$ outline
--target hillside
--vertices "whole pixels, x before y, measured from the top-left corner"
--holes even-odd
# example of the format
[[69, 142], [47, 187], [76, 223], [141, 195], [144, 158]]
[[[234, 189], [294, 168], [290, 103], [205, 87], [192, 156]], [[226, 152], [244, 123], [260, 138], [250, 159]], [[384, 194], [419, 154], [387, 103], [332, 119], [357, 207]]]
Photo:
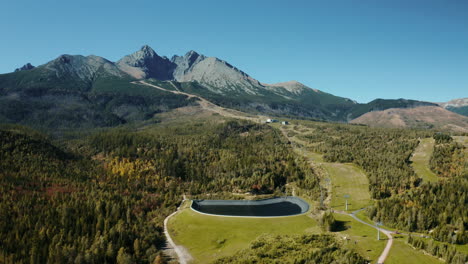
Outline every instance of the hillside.
[[103, 58], [97, 56], [61, 55], [56, 59], [35, 68], [0, 75], [0, 122], [23, 124], [46, 130], [65, 129], [84, 129], [113, 126], [121, 124], [150, 118], [156, 113], [163, 112], [177, 107], [189, 105], [192, 101], [181, 95], [176, 95], [162, 91], [136, 85], [131, 83], [135, 79], [119, 69], [115, 64]]
[[438, 106], [434, 103], [405, 99], [401, 98], [399, 99], [376, 99], [366, 104], [360, 104], [355, 106], [350, 112], [348, 116], [348, 120], [354, 119], [366, 113], [376, 111], [381, 111], [392, 108], [412, 108], [420, 106]]
[[358, 124], [365, 124], [370, 126], [385, 127], [412, 128], [418, 128], [455, 131], [460, 132], [468, 132], [468, 118], [457, 114], [436, 106], [420, 106], [422, 107], [408, 108], [393, 108], [382, 111], [375, 111], [367, 113], [349, 122], [351, 123]]

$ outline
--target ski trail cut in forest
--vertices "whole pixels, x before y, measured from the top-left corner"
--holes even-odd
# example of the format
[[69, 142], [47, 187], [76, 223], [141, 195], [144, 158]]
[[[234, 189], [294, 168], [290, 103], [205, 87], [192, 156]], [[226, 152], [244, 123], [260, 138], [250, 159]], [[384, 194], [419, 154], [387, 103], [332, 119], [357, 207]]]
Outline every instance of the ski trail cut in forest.
[[[369, 182], [367, 177], [361, 169], [353, 164], [331, 163], [324, 161], [322, 155], [312, 152], [307, 148], [309, 143], [295, 136], [288, 136], [288, 127], [281, 126], [280, 129], [283, 134], [292, 144], [295, 151], [309, 160], [314, 170], [318, 171], [323, 181], [328, 179], [332, 182], [325, 184], [328, 190], [328, 196], [325, 204], [336, 210], [338, 209], [337, 213], [348, 215], [359, 222], [379, 230], [388, 237], [388, 241], [383, 251], [379, 257], [377, 263], [384, 263], [390, 251], [393, 244], [393, 238], [390, 231], [368, 223], [358, 218], [355, 214], [363, 208], [370, 204], [371, 199], [369, 191]], [[348, 199], [348, 210], [353, 210], [353, 213], [343, 212], [346, 208], [344, 194], [351, 195]], [[297, 130], [305, 130], [303, 128]]]
[[422, 178], [424, 182], [434, 182], [438, 180], [437, 175], [430, 170], [429, 164], [434, 148], [435, 140], [432, 138], [425, 138], [419, 140], [419, 144], [415, 150], [412, 156], [411, 155], [412, 166], [416, 174], [421, 178]]
[[[328, 190], [328, 196], [324, 203], [331, 207], [333, 210], [345, 210], [346, 204], [345, 194], [351, 195], [348, 199], [348, 211], [354, 211], [370, 205], [371, 199], [369, 191], [369, 181], [363, 170], [354, 164], [334, 163], [324, 161], [322, 155], [310, 151], [308, 142], [296, 136], [288, 136], [288, 131], [293, 130], [292, 126], [281, 126], [280, 129], [285, 137], [291, 142], [294, 150], [299, 154], [303, 156], [308, 160], [312, 167], [321, 177], [324, 185]], [[294, 132], [303, 131], [307, 128], [301, 126], [299, 130], [294, 130]]]
[[171, 81], [172, 86], [177, 90], [169, 90], [153, 84], [148, 83], [144, 81], [139, 81], [137, 82], [131, 82], [135, 84], [145, 85], [157, 89], [175, 94], [184, 95], [190, 98], [194, 98], [198, 99], [198, 103], [202, 109], [212, 112], [216, 113], [222, 116], [232, 118], [248, 120], [255, 122], [261, 122], [262, 116], [255, 117], [249, 116], [245, 113], [235, 110], [221, 107], [211, 102], [200, 96], [180, 91]]

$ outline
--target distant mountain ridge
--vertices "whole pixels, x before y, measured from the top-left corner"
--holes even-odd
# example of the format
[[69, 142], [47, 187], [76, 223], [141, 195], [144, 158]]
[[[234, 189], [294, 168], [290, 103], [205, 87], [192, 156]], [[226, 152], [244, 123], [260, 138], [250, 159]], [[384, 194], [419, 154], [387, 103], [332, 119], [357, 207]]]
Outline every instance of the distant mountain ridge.
[[396, 108], [410, 108], [422, 106], [436, 106], [432, 103], [403, 99], [389, 100], [377, 99], [367, 104], [359, 104], [350, 99], [337, 96], [309, 87], [297, 81], [291, 81], [272, 84], [262, 83], [229, 63], [215, 57], [209, 57], [192, 50], [181, 56], [175, 55], [170, 58], [158, 55], [151, 47], [145, 45], [141, 49], [114, 62], [98, 56], [62, 55], [47, 63], [36, 67], [27, 65], [12, 73], [0, 75], [0, 122], [11, 122], [29, 125], [34, 124], [48, 128], [102, 127], [152, 118], [154, 114], [195, 103], [184, 96], [134, 84], [138, 80], [148, 80], [162, 86], [200, 96], [218, 105], [247, 112], [292, 117], [306, 118], [342, 122], [346, 122], [368, 112]]
[[399, 99], [376, 99], [366, 104], [361, 104], [355, 107], [350, 113], [348, 117], [350, 119], [354, 119], [366, 113], [376, 111], [382, 111], [387, 109], [396, 108], [413, 108], [421, 106], [437, 106], [437, 104], [435, 103], [420, 101], [405, 99], [401, 98]]
[[461, 115], [468, 116], [468, 98], [460, 98], [458, 99], [454, 99], [450, 101], [442, 103], [438, 103], [440, 106], [450, 111], [457, 113]]
[[418, 106], [420, 107], [408, 108], [392, 108], [380, 111], [375, 111], [366, 113], [351, 121], [349, 123], [364, 124], [371, 126], [382, 127], [414, 128], [444, 130], [468, 133], [468, 117], [462, 116], [437, 106]]

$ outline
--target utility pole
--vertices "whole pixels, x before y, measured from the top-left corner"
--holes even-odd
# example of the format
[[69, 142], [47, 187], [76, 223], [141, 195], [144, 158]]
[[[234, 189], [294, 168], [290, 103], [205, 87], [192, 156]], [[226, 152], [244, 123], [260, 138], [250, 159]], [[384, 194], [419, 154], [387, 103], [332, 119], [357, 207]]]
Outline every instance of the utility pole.
[[381, 222], [377, 222], [376, 224], [378, 233], [377, 236], [377, 240], [380, 240], [380, 227], [378, 227], [382, 225], [382, 223]]
[[324, 208], [323, 201], [324, 200], [323, 193], [323, 188], [320, 184], [321, 197], [320, 200], [320, 208], [323, 209]]
[[326, 184], [327, 185], [329, 184], [330, 180], [330, 179], [328, 178], [324, 179], [325, 184], [320, 184], [321, 195], [320, 204], [321, 209], [322, 209], [326, 208], [324, 206], [324, 189], [328, 189], [327, 188]]
[[346, 194], [344, 196], [345, 200], [346, 198], [345, 204], [346, 204], [345, 208], [347, 208], [344, 210], [348, 211], [348, 198], [350, 198], [350, 195]]

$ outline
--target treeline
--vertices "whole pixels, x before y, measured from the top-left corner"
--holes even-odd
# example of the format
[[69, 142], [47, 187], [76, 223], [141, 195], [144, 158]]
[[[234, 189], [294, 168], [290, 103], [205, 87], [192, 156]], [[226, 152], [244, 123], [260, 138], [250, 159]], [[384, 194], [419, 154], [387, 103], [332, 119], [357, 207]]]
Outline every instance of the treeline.
[[313, 150], [323, 154], [326, 161], [330, 162], [353, 163], [364, 169], [369, 179], [369, 186], [372, 197], [378, 199], [385, 198], [404, 191], [419, 185], [421, 180], [415, 174], [410, 165], [409, 158], [418, 143], [418, 137], [424, 137], [429, 136], [428, 132], [398, 129], [370, 128], [369, 127], [333, 124], [313, 123], [303, 124], [313, 130], [311, 133], [305, 135], [303, 139], [313, 144]]
[[367, 263], [369, 262], [353, 250], [347, 248], [338, 242], [334, 236], [325, 234], [312, 234], [308, 235], [274, 236], [263, 235], [250, 244], [250, 248], [240, 251], [233, 256], [221, 258], [214, 262], [218, 264], [229, 263], [289, 263], [293, 264], [300, 263], [337, 263], [350, 264]]
[[464, 146], [454, 141], [449, 135], [441, 134], [434, 135], [435, 143], [434, 150], [430, 160], [430, 169], [438, 175], [438, 176], [447, 178], [448, 177], [457, 177], [468, 174], [468, 164], [466, 156], [464, 152]]
[[175, 210], [183, 194], [203, 195], [207, 193], [219, 194], [250, 191], [254, 193], [284, 193], [286, 183], [293, 181], [309, 190], [311, 197], [318, 197], [318, 179], [304, 161], [298, 160], [277, 131], [269, 127], [244, 122], [206, 123], [173, 125], [168, 127], [154, 126], [143, 130], [113, 129], [85, 138], [68, 142], [68, 148], [77, 151], [73, 153], [55, 146], [44, 137], [35, 136], [27, 131], [13, 130], [0, 130], [0, 263], [161, 263], [165, 261], [161, 251], [165, 241], [163, 234], [163, 219]]
[[453, 264], [466, 264], [468, 261], [468, 255], [460, 252], [453, 246], [441, 243], [434, 242], [432, 239], [427, 241], [421, 238], [414, 237], [410, 235], [408, 238], [407, 242], [414, 247], [425, 251], [433, 256], [444, 259], [446, 263]]

